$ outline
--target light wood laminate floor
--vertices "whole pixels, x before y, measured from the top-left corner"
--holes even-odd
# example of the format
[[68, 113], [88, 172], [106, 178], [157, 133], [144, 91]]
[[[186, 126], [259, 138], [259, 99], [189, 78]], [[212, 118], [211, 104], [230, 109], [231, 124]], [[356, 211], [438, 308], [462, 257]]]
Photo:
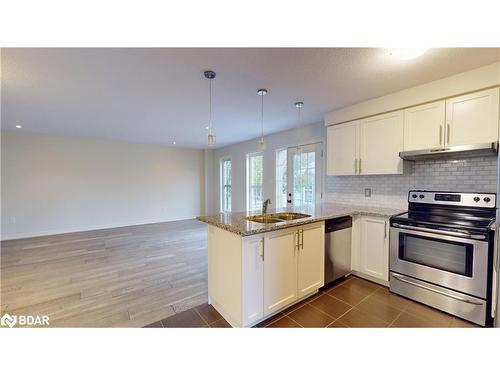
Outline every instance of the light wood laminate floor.
[[207, 302], [207, 234], [206, 225], [195, 220], [183, 220], [174, 222], [133, 226], [8, 241], [1, 242], [1, 283], [0, 296], [1, 312], [22, 315], [49, 315], [51, 327], [141, 327]]

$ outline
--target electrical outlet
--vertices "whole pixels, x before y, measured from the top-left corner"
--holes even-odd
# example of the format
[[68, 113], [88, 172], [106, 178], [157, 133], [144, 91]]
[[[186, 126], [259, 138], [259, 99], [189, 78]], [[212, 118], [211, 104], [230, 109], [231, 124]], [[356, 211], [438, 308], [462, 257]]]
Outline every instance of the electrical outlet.
[[365, 191], [365, 197], [371, 197], [371, 188], [365, 188], [364, 193]]

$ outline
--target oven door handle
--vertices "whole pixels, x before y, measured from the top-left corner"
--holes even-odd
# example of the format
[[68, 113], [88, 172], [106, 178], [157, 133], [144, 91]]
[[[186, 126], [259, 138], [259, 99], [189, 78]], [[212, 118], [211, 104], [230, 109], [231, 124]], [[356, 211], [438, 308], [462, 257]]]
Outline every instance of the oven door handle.
[[392, 272], [392, 276], [396, 278], [398, 280], [405, 283], [430, 291], [437, 293], [456, 300], [467, 303], [475, 305], [480, 305], [484, 304], [482, 302], [478, 302], [465, 298], [454, 295], [440, 290], [438, 290], [428, 286], [420, 284], [416, 282], [409, 280], [403, 276], [396, 273]]
[[473, 235], [468, 233], [456, 232], [452, 231], [440, 230], [433, 229], [421, 227], [415, 227], [407, 225], [402, 225], [397, 223], [393, 223], [392, 226], [398, 228], [407, 229], [411, 230], [424, 232], [438, 234], [453, 236], [463, 238], [475, 239], [480, 240], [485, 240], [487, 236], [483, 235]]

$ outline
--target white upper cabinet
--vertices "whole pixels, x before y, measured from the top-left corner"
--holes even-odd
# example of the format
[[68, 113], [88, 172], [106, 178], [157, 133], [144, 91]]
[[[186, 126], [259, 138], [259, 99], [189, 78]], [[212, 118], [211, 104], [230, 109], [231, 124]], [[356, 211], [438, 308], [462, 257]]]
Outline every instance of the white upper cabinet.
[[359, 157], [358, 174], [366, 175], [371, 174], [399, 174], [403, 173], [403, 162], [398, 153], [403, 150], [403, 111], [397, 111], [361, 120], [360, 125]]
[[404, 112], [404, 151], [443, 147], [445, 139], [445, 100], [430, 103], [406, 109]]
[[452, 146], [498, 141], [499, 113], [499, 88], [495, 88], [453, 98], [446, 100], [446, 145]]
[[328, 175], [357, 175], [380, 174], [401, 174], [403, 170], [403, 163], [399, 156], [399, 152], [403, 150], [403, 111], [398, 111], [344, 124], [329, 127], [327, 131], [328, 161], [327, 159]]
[[382, 174], [403, 174], [403, 161], [399, 157], [399, 152], [404, 151], [439, 148], [462, 145], [469, 145], [499, 141], [499, 124], [500, 88], [494, 88], [452, 98], [366, 118], [361, 120], [328, 127], [327, 134], [327, 144], [328, 150], [327, 169], [328, 175], [359, 175]]
[[328, 175], [353, 175], [357, 173], [357, 160], [358, 134], [358, 120], [341, 125], [331, 126], [327, 128], [327, 163]]
[[499, 88], [481, 91], [419, 106], [406, 109], [404, 113], [404, 147], [405, 151], [463, 145], [468, 145], [498, 141], [499, 115]]

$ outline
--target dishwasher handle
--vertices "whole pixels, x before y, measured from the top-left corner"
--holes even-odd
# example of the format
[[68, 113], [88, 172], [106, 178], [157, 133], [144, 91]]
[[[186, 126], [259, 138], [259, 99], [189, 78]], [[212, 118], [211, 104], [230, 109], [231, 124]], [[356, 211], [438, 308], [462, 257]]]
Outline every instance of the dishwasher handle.
[[338, 231], [344, 229], [351, 228], [352, 226], [352, 217], [350, 216], [345, 216], [347, 217], [343, 217], [331, 219], [325, 221], [325, 231], [326, 233]]

